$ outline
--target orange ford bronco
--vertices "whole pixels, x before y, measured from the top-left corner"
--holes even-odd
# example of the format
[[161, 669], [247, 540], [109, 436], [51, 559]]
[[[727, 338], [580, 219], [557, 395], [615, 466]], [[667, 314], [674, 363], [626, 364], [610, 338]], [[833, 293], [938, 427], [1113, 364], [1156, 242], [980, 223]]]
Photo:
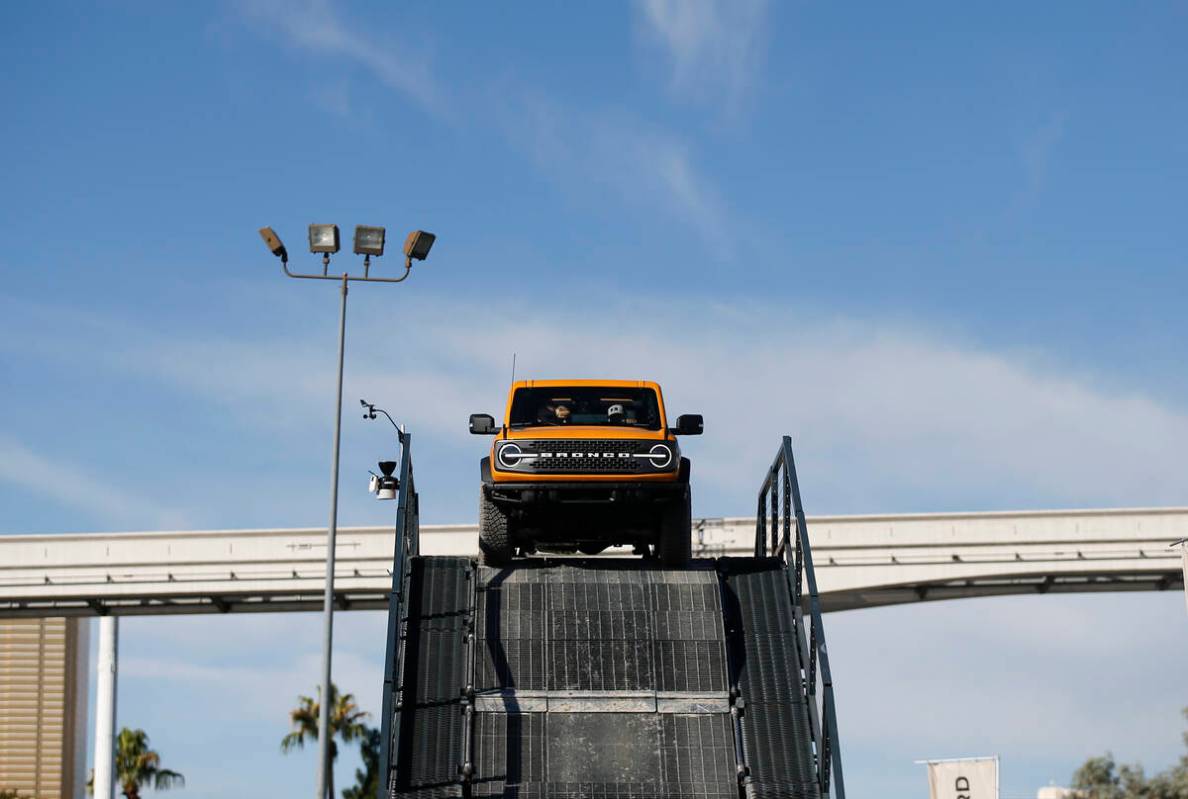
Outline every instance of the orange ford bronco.
[[656, 554], [666, 566], [683, 566], [691, 556], [689, 461], [681, 456], [676, 435], [701, 435], [704, 424], [701, 415], [683, 415], [669, 428], [660, 386], [654, 382], [610, 380], [515, 381], [510, 390], [504, 423], [498, 428], [492, 415], [477, 414], [470, 416], [470, 433], [496, 435], [489, 455], [481, 460], [480, 553], [485, 565], [504, 565], [519, 551], [581, 552], [592, 556], [613, 545], [632, 545], [637, 554]]

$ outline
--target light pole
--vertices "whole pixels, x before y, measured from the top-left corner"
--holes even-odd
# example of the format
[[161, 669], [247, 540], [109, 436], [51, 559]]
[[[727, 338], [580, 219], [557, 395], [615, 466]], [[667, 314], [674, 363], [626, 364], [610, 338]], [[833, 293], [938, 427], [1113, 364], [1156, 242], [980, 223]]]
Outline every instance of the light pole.
[[309, 245], [311, 253], [322, 255], [322, 274], [295, 273], [288, 269], [288, 251], [271, 227], [260, 228], [259, 233], [272, 253], [280, 259], [284, 274], [291, 278], [335, 281], [340, 283], [340, 316], [339, 320], [335, 423], [333, 447], [323, 616], [324, 622], [323, 656], [318, 733], [319, 746], [316, 799], [335, 799], [328, 795], [332, 766], [330, 759], [331, 666], [332, 658], [334, 587], [337, 521], [346, 309], [348, 282], [400, 283], [409, 277], [413, 260], [425, 260], [435, 240], [434, 234], [418, 230], [410, 233], [404, 244], [405, 272], [398, 278], [373, 277], [369, 274], [372, 256], [383, 256], [385, 233], [384, 227], [356, 226], [354, 240], [354, 254], [364, 255], [363, 274], [359, 276], [343, 272], [341, 276], [329, 274], [330, 256], [339, 251], [339, 230], [337, 225], [309, 225]]

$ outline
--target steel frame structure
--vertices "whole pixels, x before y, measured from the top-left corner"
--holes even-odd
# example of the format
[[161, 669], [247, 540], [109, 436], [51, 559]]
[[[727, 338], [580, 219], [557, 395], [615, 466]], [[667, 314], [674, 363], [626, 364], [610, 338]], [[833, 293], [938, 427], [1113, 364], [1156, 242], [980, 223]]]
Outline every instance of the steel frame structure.
[[[388, 620], [385, 655], [383, 701], [381, 721], [381, 746], [378, 772], [385, 781], [390, 771], [391, 754], [394, 743], [392, 721], [399, 695], [398, 681], [403, 673], [404, 639], [402, 611], [407, 590], [411, 559], [420, 554], [419, 500], [415, 488], [411, 457], [411, 434], [398, 430], [401, 452], [399, 471], [398, 500], [391, 574], [391, 588], [388, 595]], [[379, 796], [388, 796], [390, 787], [381, 784]]]
[[[758, 558], [775, 557], [783, 562], [793, 609], [801, 667], [800, 691], [808, 706], [818, 784], [822, 795], [844, 799], [845, 793], [835, 706], [834, 690], [823, 626], [821, 603], [790, 436], [784, 436], [777, 454], [766, 474], [758, 494], [754, 556]], [[808, 612], [808, 633], [806, 637], [805, 608]]]

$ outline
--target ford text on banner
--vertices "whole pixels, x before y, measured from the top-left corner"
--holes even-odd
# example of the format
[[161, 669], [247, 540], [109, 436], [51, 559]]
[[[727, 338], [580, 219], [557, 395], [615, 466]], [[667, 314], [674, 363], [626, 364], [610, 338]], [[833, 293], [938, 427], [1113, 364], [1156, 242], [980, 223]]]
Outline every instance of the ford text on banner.
[[998, 799], [997, 772], [997, 760], [992, 758], [928, 762], [931, 799]]

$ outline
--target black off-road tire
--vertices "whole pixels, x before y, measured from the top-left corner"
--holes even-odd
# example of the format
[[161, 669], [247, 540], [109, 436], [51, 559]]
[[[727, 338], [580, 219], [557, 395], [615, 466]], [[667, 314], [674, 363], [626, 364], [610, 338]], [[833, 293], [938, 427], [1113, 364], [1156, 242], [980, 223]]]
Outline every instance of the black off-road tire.
[[660, 526], [660, 532], [657, 550], [662, 566], [666, 568], [681, 568], [688, 565], [691, 558], [691, 497], [687, 487], [683, 497], [673, 502], [665, 509]]
[[511, 560], [514, 554], [514, 547], [511, 540], [509, 520], [507, 514], [488, 498], [485, 490], [480, 489], [479, 520], [479, 539], [480, 563], [487, 566], [498, 567], [506, 566]]

